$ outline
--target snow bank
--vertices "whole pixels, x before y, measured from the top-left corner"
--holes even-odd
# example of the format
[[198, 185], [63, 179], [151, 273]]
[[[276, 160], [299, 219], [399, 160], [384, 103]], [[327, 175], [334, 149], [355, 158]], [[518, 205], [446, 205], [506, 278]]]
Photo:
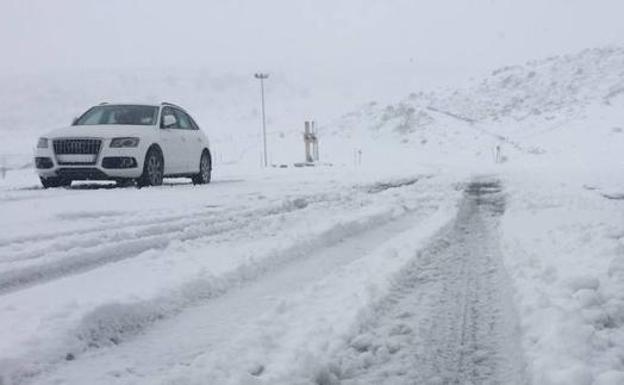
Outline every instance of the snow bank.
[[624, 226], [619, 213], [621, 202], [606, 199], [595, 191], [588, 191], [582, 187], [588, 181], [577, 175], [531, 174], [522, 172], [511, 175], [508, 181], [510, 197], [502, 228], [507, 265], [516, 287], [524, 336], [524, 346], [530, 365], [534, 384], [559, 385], [620, 384], [624, 378]]

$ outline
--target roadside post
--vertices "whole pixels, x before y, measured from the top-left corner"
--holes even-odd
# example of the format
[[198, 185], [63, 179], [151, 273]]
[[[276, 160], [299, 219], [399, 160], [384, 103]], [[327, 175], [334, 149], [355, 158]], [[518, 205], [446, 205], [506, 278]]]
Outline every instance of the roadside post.
[[353, 156], [354, 166], [358, 167], [361, 166], [362, 162], [362, 154], [363, 152], [361, 148], [354, 148], [353, 151]]
[[304, 134], [303, 136], [305, 148], [305, 161], [310, 164], [319, 160], [318, 137], [316, 129], [316, 125], [314, 121], [305, 121], [304, 126]]
[[258, 73], [254, 74], [255, 78], [260, 80], [261, 88], [261, 99], [262, 121], [262, 138], [263, 146], [262, 159], [263, 167], [267, 167], [268, 163], [267, 146], [266, 125], [265, 108], [264, 83], [264, 79], [268, 79], [269, 75], [268, 73]]
[[8, 168], [6, 165], [6, 157], [4, 156], [3, 155], [0, 159], [0, 174], [3, 180], [4, 178], [5, 180], [7, 170]]

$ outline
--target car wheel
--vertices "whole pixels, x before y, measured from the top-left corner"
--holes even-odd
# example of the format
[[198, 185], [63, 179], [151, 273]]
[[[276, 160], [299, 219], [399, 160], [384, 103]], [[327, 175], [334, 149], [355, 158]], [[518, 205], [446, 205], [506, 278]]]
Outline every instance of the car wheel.
[[145, 159], [142, 176], [137, 180], [137, 184], [139, 187], [148, 186], [157, 186], [162, 185], [163, 180], [164, 168], [164, 161], [162, 155], [159, 150], [153, 148], [148, 151]]
[[116, 182], [116, 186], [121, 188], [128, 187], [132, 186], [134, 184], [134, 180], [132, 179], [127, 179], [123, 178], [125, 179], [118, 179], [114, 182]]
[[210, 183], [211, 179], [211, 159], [209, 153], [206, 151], [204, 151], [200, 159], [200, 168], [199, 173], [192, 177], [193, 184], [197, 185], [200, 184], [205, 184]]
[[62, 187], [70, 187], [72, 183], [72, 181], [71, 179], [67, 179], [61, 178], [60, 185]]
[[64, 187], [68, 187], [71, 185], [72, 181], [71, 179], [67, 179], [59, 177], [50, 177], [46, 178], [40, 177], [40, 180], [42, 185], [45, 189], [50, 188]]

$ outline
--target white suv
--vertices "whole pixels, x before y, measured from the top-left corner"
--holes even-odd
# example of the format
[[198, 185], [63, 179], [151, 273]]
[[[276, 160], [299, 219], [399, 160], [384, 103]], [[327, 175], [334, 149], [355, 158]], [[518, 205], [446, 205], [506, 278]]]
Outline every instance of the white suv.
[[208, 139], [189, 114], [180, 107], [170, 103], [163, 103], [159, 105], [133, 104], [113, 104], [103, 103], [88, 110], [81, 116], [75, 119], [70, 127], [55, 130], [39, 139], [35, 152], [35, 166], [44, 188], [69, 186], [73, 180], [115, 180], [121, 183], [136, 180], [138, 186], [161, 185], [164, 177], [190, 177], [195, 185], [209, 183], [211, 178], [212, 160]]

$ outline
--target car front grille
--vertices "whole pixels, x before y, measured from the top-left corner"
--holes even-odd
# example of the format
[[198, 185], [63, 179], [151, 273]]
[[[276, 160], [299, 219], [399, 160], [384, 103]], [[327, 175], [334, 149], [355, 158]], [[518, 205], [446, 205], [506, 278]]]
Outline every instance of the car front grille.
[[54, 151], [56, 155], [98, 155], [100, 150], [101, 144], [101, 139], [57, 139], [53, 141], [53, 145]]
[[70, 168], [59, 168], [56, 172], [59, 177], [67, 179], [76, 180], [107, 180], [112, 179], [100, 170], [96, 168], [82, 167], [72, 167]]

